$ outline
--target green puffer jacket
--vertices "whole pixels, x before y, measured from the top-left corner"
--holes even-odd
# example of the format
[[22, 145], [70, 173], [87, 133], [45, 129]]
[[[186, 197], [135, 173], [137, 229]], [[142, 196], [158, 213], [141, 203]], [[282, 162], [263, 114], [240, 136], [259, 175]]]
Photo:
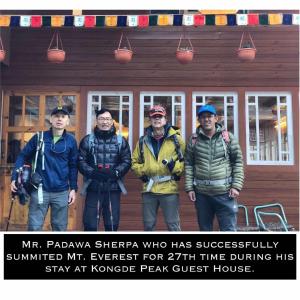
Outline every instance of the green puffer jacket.
[[[169, 127], [165, 138], [161, 147], [158, 155], [158, 159], [156, 159], [151, 142], [149, 134], [150, 134], [150, 130], [147, 130], [148, 135], [145, 135], [143, 148], [144, 152], [144, 161], [142, 164], [141, 162], [139, 144], [138, 142], [132, 156], [132, 169], [137, 176], [141, 178], [144, 174], [149, 177], [158, 176], [167, 176], [174, 175], [180, 176], [184, 171], [184, 161], [180, 162], [177, 158], [177, 154], [175, 144], [172, 135], [176, 134], [182, 152], [184, 155], [185, 146], [184, 142], [179, 134], [179, 130], [174, 129], [173, 127]], [[150, 191], [150, 192], [154, 193], [163, 194], [170, 194], [179, 193], [178, 188], [178, 183], [173, 180], [159, 183], [154, 183]], [[162, 163], [163, 158], [169, 160], [172, 158], [175, 162], [175, 166], [171, 174], [167, 166]], [[148, 183], [144, 183], [142, 193], [146, 192], [147, 184]]]
[[[186, 151], [185, 160], [185, 188], [186, 192], [195, 190], [197, 192], [209, 195], [225, 194], [231, 187], [240, 191], [242, 189], [244, 178], [243, 162], [242, 153], [239, 145], [233, 134], [229, 133], [230, 142], [228, 144], [223, 140], [222, 133], [222, 126], [217, 123], [216, 126], [216, 132], [211, 139], [205, 135], [200, 127], [198, 127], [196, 132], [197, 138], [194, 144], [192, 137], [189, 140]], [[194, 179], [203, 180], [221, 180], [232, 176], [232, 183], [226, 183], [219, 185], [206, 185], [203, 183], [194, 185]]]

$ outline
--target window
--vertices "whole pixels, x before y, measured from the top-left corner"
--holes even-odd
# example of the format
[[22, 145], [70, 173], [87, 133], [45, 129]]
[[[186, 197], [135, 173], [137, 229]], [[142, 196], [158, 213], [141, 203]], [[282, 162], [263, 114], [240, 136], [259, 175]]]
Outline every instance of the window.
[[211, 104], [215, 106], [217, 111], [218, 118], [218, 122], [224, 126], [227, 130], [234, 134], [237, 139], [238, 137], [238, 129], [237, 106], [237, 93], [229, 93], [223, 92], [225, 93], [207, 92], [195, 92], [192, 97], [193, 99], [193, 109], [192, 128], [194, 133], [199, 125], [198, 119], [197, 117], [197, 113], [200, 107], [206, 104]]
[[38, 131], [47, 130], [50, 126], [50, 116], [51, 112], [58, 104], [67, 105], [72, 110], [71, 115], [71, 123], [67, 130], [74, 134], [76, 126], [76, 108], [78, 95], [70, 93], [71, 94], [33, 93], [24, 94], [20, 93], [15, 93], [12, 95], [5, 95], [5, 102], [7, 105], [4, 109], [4, 114], [9, 118], [4, 118], [3, 125], [4, 138], [6, 147], [5, 155], [2, 158], [4, 163], [15, 163], [17, 157], [21, 150], [35, 133]]
[[129, 92], [89, 92], [88, 98], [87, 121], [87, 135], [91, 132], [95, 125], [96, 124], [95, 111], [102, 108], [105, 108], [111, 111], [115, 126], [118, 134], [120, 134], [127, 139], [131, 149], [132, 149], [132, 99], [133, 95]]
[[246, 93], [246, 119], [247, 149], [247, 164], [257, 164], [274, 165], [281, 164], [286, 165], [293, 164], [294, 160], [293, 153], [292, 116], [291, 109], [291, 95], [288, 93]]
[[156, 105], [162, 105], [166, 110], [168, 122], [172, 125], [180, 128], [182, 137], [185, 138], [185, 98], [184, 93], [160, 92], [142, 92], [140, 95], [140, 136], [144, 135], [144, 131], [146, 127], [150, 126], [149, 115], [148, 117], [148, 112], [151, 106]]

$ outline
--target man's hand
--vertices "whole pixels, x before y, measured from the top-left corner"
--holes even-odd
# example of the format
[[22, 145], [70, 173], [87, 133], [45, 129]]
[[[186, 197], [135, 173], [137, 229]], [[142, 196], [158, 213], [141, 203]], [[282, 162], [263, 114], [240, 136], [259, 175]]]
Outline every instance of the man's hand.
[[188, 195], [191, 201], [194, 202], [196, 201], [196, 196], [194, 191], [190, 191], [189, 193], [188, 191]]
[[15, 182], [15, 181], [14, 179], [11, 183], [10, 188], [11, 186], [11, 191], [15, 193], [17, 192], [17, 188]]
[[239, 196], [239, 191], [236, 189], [235, 188], [231, 188], [229, 191], [229, 197], [236, 198]]
[[68, 203], [69, 206], [75, 203], [76, 198], [76, 194], [75, 190], [71, 190], [69, 194]]

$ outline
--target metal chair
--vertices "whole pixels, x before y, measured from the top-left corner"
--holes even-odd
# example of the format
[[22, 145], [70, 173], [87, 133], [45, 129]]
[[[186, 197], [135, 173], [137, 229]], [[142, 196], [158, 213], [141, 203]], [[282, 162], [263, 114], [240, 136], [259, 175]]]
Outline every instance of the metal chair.
[[[290, 231], [295, 230], [294, 226], [288, 224], [286, 216], [284, 210], [283, 206], [279, 203], [271, 203], [273, 204], [268, 204], [255, 206], [254, 210], [254, 214], [257, 226], [259, 227], [259, 230], [264, 231]], [[280, 221], [277, 222], [266, 222], [264, 217], [269, 217], [274, 217]]]
[[255, 226], [250, 226], [249, 221], [249, 217], [248, 210], [247, 206], [243, 205], [244, 204], [239, 204], [238, 207], [238, 209], [243, 209], [244, 211], [245, 221], [245, 225], [243, 226], [239, 226], [237, 227], [237, 231], [259, 231], [259, 227]]

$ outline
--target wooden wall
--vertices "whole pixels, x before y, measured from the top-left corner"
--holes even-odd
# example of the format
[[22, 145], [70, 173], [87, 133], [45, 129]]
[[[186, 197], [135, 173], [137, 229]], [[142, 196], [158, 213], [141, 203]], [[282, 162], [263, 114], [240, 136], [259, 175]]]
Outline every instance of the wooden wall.
[[[86, 114], [87, 92], [91, 90], [122, 90], [133, 91], [135, 109], [139, 108], [139, 91], [182, 91], [186, 93], [186, 113], [191, 115], [191, 103], [192, 91], [238, 91], [239, 105], [239, 138], [244, 156], [246, 156], [245, 117], [245, 91], [288, 91], [292, 93], [295, 154], [295, 166], [246, 166], [246, 183], [240, 201], [248, 205], [251, 210], [255, 205], [279, 199], [284, 205], [289, 221], [298, 228], [299, 208], [298, 182], [299, 178], [298, 158], [299, 148], [299, 115], [298, 111], [299, 99], [299, 28], [295, 26], [249, 27], [224, 27], [206, 26], [196, 28], [186, 28], [185, 34], [190, 37], [195, 49], [195, 59], [190, 65], [179, 65], [174, 57], [180, 35], [183, 31], [183, 27], [159, 27], [143, 29], [125, 29], [134, 50], [133, 61], [126, 65], [119, 65], [114, 60], [113, 51], [117, 46], [121, 33], [120, 29], [65, 29], [60, 30], [67, 56], [66, 63], [59, 65], [51, 65], [46, 60], [46, 52], [53, 32], [49, 29], [12, 29], [11, 34], [11, 51], [9, 67], [2, 65], [2, 81], [4, 90], [49, 90], [64, 91], [66, 88], [80, 90], [81, 98], [80, 124], [86, 124]], [[140, 184], [131, 172], [126, 179], [129, 192], [129, 196], [122, 198], [121, 230], [142, 230], [140, 191]], [[256, 60], [251, 63], [240, 63], [236, 57], [236, 50], [239, 44], [243, 29], [250, 31], [258, 50]], [[183, 182], [181, 182], [181, 217], [183, 230], [197, 230], [195, 211], [183, 190]], [[72, 214], [76, 220], [76, 229], [81, 229], [81, 222], [83, 201], [79, 201]], [[138, 118], [133, 119], [134, 136], [134, 145], [138, 138]], [[185, 127], [187, 136], [191, 134], [192, 129], [189, 117]], [[160, 216], [157, 229], [166, 229]], [[81, 125], [80, 132], [81, 138], [87, 129]], [[253, 215], [250, 211], [251, 221], [253, 222]]]

